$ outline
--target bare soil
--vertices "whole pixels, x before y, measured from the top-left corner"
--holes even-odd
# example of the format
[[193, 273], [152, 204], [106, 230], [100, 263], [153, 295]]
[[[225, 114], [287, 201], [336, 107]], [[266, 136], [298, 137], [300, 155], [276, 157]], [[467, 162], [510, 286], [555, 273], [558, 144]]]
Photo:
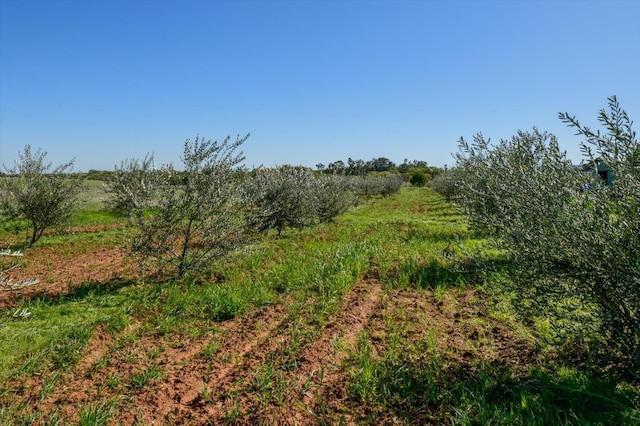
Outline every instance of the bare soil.
[[[131, 278], [136, 276], [135, 267], [127, 257], [126, 250], [109, 244], [92, 244], [90, 251], [86, 245], [70, 242], [64, 244], [46, 247], [37, 246], [23, 250], [23, 256], [15, 258], [5, 257], [0, 259], [0, 267], [10, 265], [14, 260], [20, 265], [5, 274], [14, 281], [26, 280], [36, 278], [39, 283], [17, 291], [0, 291], [0, 309], [5, 309], [14, 306], [20, 299], [30, 299], [39, 295], [45, 295], [54, 296], [63, 294], [80, 285], [90, 281], [102, 283], [117, 278]], [[81, 227], [74, 228], [69, 232], [78, 233], [87, 233], [101, 231], [116, 226], [109, 225], [105, 226]], [[0, 241], [0, 248], [9, 245]]]
[[[340, 310], [325, 324], [311, 324], [291, 315], [289, 300], [248, 312], [239, 317], [219, 324], [204, 335], [194, 337], [172, 334], [163, 335], [135, 324], [115, 336], [102, 327], [96, 329], [79, 362], [63, 374], [49, 395], [40, 397], [45, 377], [35, 377], [22, 384], [15, 383], [11, 391], [16, 399], [37, 412], [54, 413], [69, 421], [77, 421], [80, 409], [98, 401], [117, 400], [117, 409], [113, 424], [278, 424], [361, 423], [368, 415], [349, 394], [349, 382], [355, 368], [359, 337], [366, 331], [376, 356], [385, 353], [390, 322], [402, 328], [406, 342], [418, 342], [433, 336], [439, 351], [445, 358], [444, 369], [455, 369], [471, 376], [480, 361], [485, 364], [505, 367], [517, 375], [538, 356], [527, 341], [522, 340], [509, 328], [487, 315], [481, 295], [474, 289], [453, 290], [437, 298], [430, 291], [386, 289], [373, 277], [359, 282], [344, 296]], [[121, 249], [106, 246], [90, 252], [71, 243], [63, 246], [27, 249], [24, 254], [28, 262], [11, 274], [16, 280], [37, 276], [41, 284], [15, 292], [0, 292], [0, 309], [11, 307], [20, 299], [44, 293], [51, 295], [62, 294], [86, 281], [107, 282], [115, 277], [134, 276], [136, 272]], [[161, 374], [138, 386], [134, 378], [152, 368]], [[394, 425], [400, 421], [391, 414], [381, 413], [381, 423]]]

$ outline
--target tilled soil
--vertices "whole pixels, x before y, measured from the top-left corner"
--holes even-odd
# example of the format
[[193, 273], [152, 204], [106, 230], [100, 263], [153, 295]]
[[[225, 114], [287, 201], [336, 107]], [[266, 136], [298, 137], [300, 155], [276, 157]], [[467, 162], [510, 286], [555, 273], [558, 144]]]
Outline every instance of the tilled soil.
[[[116, 412], [112, 424], [308, 424], [331, 423], [360, 424], [368, 415], [349, 391], [349, 384], [356, 367], [359, 337], [366, 332], [376, 357], [385, 353], [390, 327], [401, 327], [407, 343], [418, 342], [432, 336], [445, 360], [443, 368], [471, 375], [479, 363], [508, 367], [515, 375], [537, 356], [529, 343], [516, 336], [512, 330], [486, 314], [481, 295], [472, 289], [455, 289], [437, 298], [428, 290], [404, 289], [386, 289], [374, 278], [359, 281], [344, 295], [340, 309], [325, 324], [311, 324], [303, 317], [293, 315], [287, 297], [275, 304], [250, 311], [234, 319], [220, 323], [205, 334], [197, 337], [157, 333], [134, 322], [115, 337], [102, 327], [97, 328], [76, 365], [63, 373], [54, 389], [44, 399], [38, 396], [47, 377], [33, 377], [11, 389], [16, 400], [40, 413], [54, 413], [67, 421], [77, 421], [80, 408], [103, 401], [116, 401]], [[74, 251], [74, 245], [66, 245], [62, 251], [60, 247], [27, 250], [28, 264], [15, 272], [15, 279], [39, 276], [41, 284], [16, 292], [0, 292], [0, 308], [11, 307], [17, 300], [43, 293], [60, 294], [88, 280], [102, 282], [134, 273], [121, 249], [105, 247], [93, 253]], [[160, 373], [138, 386], [134, 378], [152, 369]], [[377, 413], [381, 423], [395, 424], [401, 422], [390, 413]], [[429, 422], [427, 417], [415, 421]]]
[[[85, 245], [71, 242], [60, 245], [28, 248], [22, 251], [23, 256], [15, 258], [0, 258], [0, 267], [10, 265], [12, 261], [16, 261], [20, 266], [5, 274], [14, 281], [28, 280], [36, 277], [38, 284], [16, 291], [0, 291], [0, 309], [5, 309], [16, 305], [17, 301], [21, 299], [29, 299], [39, 295], [55, 296], [66, 293], [71, 289], [89, 281], [104, 282], [119, 277], [132, 277], [137, 275], [131, 262], [127, 260], [126, 250], [110, 245], [93, 245], [89, 251]], [[70, 232], [85, 233], [101, 231], [115, 226], [74, 227]], [[9, 243], [0, 241], [0, 247], [6, 247]]]

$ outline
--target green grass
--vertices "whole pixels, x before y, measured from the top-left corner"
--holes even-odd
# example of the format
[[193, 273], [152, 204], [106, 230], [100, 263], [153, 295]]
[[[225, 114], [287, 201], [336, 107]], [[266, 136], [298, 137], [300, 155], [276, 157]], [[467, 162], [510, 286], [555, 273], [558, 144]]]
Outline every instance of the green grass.
[[142, 388], [148, 384], [151, 380], [155, 379], [160, 380], [164, 378], [164, 375], [161, 368], [156, 365], [152, 365], [136, 374], [131, 377], [129, 385], [134, 389], [138, 389]]
[[100, 401], [84, 405], [84, 406], [80, 408], [78, 426], [92, 426], [107, 425], [116, 413], [116, 408], [117, 402], [112, 400], [113, 401]]
[[[137, 301], [139, 296], [135, 290], [124, 288], [108, 291], [116, 286], [88, 284], [78, 288], [64, 296], [51, 298], [43, 296], [28, 302], [24, 302], [17, 308], [12, 308], [4, 312], [0, 318], [0, 377], [40, 373], [43, 367], [48, 365], [47, 361], [53, 363], [54, 369], [64, 369], [74, 364], [93, 331], [99, 324], [105, 324], [108, 330], [116, 331], [121, 330], [128, 320], [128, 306]], [[23, 311], [30, 315], [14, 317], [14, 313]]]
[[[342, 365], [347, 399], [341, 412], [320, 391], [323, 372], [317, 370], [304, 384], [305, 392], [315, 393], [319, 404], [313, 413], [321, 424], [339, 423], [346, 415], [366, 424], [419, 421], [440, 424], [629, 424], [640, 421], [640, 392], [637, 384], [602, 377], [587, 368], [572, 367], [561, 358], [525, 366], [516, 373], [506, 366], [477, 359], [460, 361], [451, 349], [443, 346], [428, 317], [387, 301], [390, 294], [401, 294], [445, 306], [455, 303], [468, 288], [479, 288], [478, 316], [461, 321], [459, 326], [483, 330], [498, 322], [542, 351], [550, 350], [534, 326], [522, 322], [511, 301], [518, 295], [499, 291], [503, 274], [482, 274], [458, 245], [482, 250], [483, 242], [470, 234], [460, 213], [429, 188], [404, 188], [397, 196], [367, 200], [331, 222], [300, 230], [287, 230], [282, 238], [268, 237], [252, 246], [210, 265], [203, 275], [186, 282], [113, 281], [106, 283], [87, 283], [60, 297], [39, 296], [0, 312], [0, 406], [0, 423], [56, 422], [60, 412], [42, 413], [16, 396], [29, 394], [24, 385], [29, 379], [43, 381], [36, 399], [49, 398], [87, 349], [87, 344], [97, 330], [112, 334], [113, 348], [103, 365], [127, 364], [138, 373], [121, 375], [112, 372], [104, 379], [104, 390], [124, 399], [104, 398], [82, 405], [73, 421], [83, 424], [107, 424], [134, 393], [143, 391], [168, 377], [163, 364], [156, 363], [165, 347], [216, 334], [223, 323], [280, 303], [285, 307], [285, 318], [278, 327], [278, 344], [260, 364], [235, 383], [233, 389], [217, 390], [210, 385], [204, 387], [201, 396], [204, 403], [214, 406], [223, 393], [230, 400], [226, 421], [240, 420], [249, 415], [267, 415], [296, 401], [291, 392], [299, 380], [292, 375], [298, 369], [301, 353], [321, 335], [344, 306], [346, 295], [363, 279], [382, 283], [384, 312], [369, 321], [352, 348], [336, 336], [332, 341], [337, 352], [349, 352]], [[98, 232], [49, 235], [36, 244], [40, 247], [62, 247], [71, 243], [88, 251], [96, 244], [118, 245], [126, 243], [130, 230], [124, 226]], [[102, 210], [98, 183], [87, 181], [88, 201], [74, 217], [74, 227], [125, 223], [127, 219]], [[236, 361], [215, 338], [202, 346], [199, 357], [212, 362], [222, 356]], [[157, 346], [143, 354], [135, 349], [139, 338], [158, 341]], [[254, 406], [243, 406], [242, 392], [253, 396]], [[501, 262], [500, 254], [486, 251], [488, 261]], [[13, 232], [6, 223], [0, 233]]]
[[372, 360], [366, 342], [361, 347], [358, 361], [359, 369], [353, 378], [350, 393], [361, 403], [371, 410], [368, 421], [393, 413], [397, 417], [409, 423], [421, 417], [426, 421], [436, 419], [438, 423], [472, 425], [477, 424], [528, 425], [605, 424], [636, 424], [640, 419], [637, 409], [627, 400], [628, 396], [608, 384], [593, 378], [583, 381], [533, 371], [528, 377], [513, 379], [508, 372], [487, 368], [477, 370], [468, 378], [463, 371], [444, 372], [441, 364], [436, 356], [423, 357], [394, 354], [379, 360]]
[[[424, 423], [471, 425], [486, 424], [511, 425], [515, 424], [528, 425], [602, 424], [631, 425], [640, 421], [640, 394], [637, 389], [561, 363], [530, 365], [527, 371], [515, 372], [504, 362], [483, 362], [481, 358], [468, 360], [462, 363], [452, 363], [451, 349], [437, 344], [436, 336], [428, 321], [417, 312], [409, 313], [397, 310], [386, 319], [386, 332], [382, 341], [374, 346], [372, 336], [365, 331], [360, 334], [357, 347], [352, 351], [350, 360], [347, 364], [350, 375], [348, 391], [355, 405], [362, 407], [364, 414], [357, 421], [368, 424], [386, 423], [392, 418], [409, 424]], [[406, 337], [420, 331], [419, 338], [408, 341]], [[474, 320], [466, 326], [472, 327], [481, 324]]]

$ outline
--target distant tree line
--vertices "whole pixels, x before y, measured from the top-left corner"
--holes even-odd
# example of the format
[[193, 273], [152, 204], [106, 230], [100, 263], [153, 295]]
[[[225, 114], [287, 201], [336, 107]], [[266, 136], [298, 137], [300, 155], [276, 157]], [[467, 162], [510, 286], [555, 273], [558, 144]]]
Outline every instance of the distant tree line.
[[366, 161], [359, 159], [348, 158], [347, 162], [340, 160], [326, 164], [320, 163], [316, 164], [316, 169], [321, 172], [327, 174], [341, 174], [351, 176], [364, 176], [370, 173], [377, 172], [390, 172], [403, 175], [415, 170], [420, 169], [432, 176], [439, 174], [443, 170], [437, 167], [428, 166], [427, 162], [422, 160], [416, 160], [410, 161], [406, 158], [403, 163], [397, 165], [390, 159], [383, 157], [379, 157]]
[[[395, 174], [401, 176], [404, 182], [408, 182], [414, 186], [423, 186], [430, 182], [433, 178], [442, 174], [445, 170], [439, 167], [433, 166], [429, 166], [427, 162], [423, 160], [412, 160], [404, 159], [403, 163], [397, 164], [388, 158], [382, 157], [378, 157], [367, 161], [360, 159], [355, 159], [349, 158], [346, 162], [339, 160], [327, 164], [317, 163], [315, 173], [330, 175], [356, 176], [363, 177], [373, 174]], [[101, 170], [91, 169], [85, 173], [78, 173], [88, 180], [93, 180], [106, 181], [110, 180], [117, 171]], [[174, 170], [170, 178], [170, 183], [178, 185], [184, 183], [186, 177], [184, 171]], [[312, 168], [300, 166], [298, 168], [303, 168], [313, 172]]]
[[408, 182], [412, 185], [421, 187], [425, 185], [435, 177], [441, 174], [444, 170], [438, 167], [430, 166], [423, 160], [416, 160], [410, 161], [405, 158], [402, 164], [397, 164], [385, 157], [378, 157], [367, 161], [356, 159], [348, 158], [347, 162], [340, 160], [332, 162], [327, 165], [320, 163], [315, 166], [319, 173], [352, 176], [364, 177], [371, 174], [395, 174], [401, 176], [404, 182]]

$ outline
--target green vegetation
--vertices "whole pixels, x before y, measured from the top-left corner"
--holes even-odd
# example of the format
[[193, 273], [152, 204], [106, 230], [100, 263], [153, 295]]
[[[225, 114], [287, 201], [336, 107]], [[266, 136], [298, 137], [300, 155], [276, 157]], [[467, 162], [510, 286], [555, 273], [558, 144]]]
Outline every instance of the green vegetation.
[[[591, 164], [605, 164], [616, 179], [607, 187], [590, 167], [571, 167], [553, 136], [535, 129], [493, 146], [479, 134], [470, 145], [461, 139], [456, 168], [441, 173], [421, 162], [394, 164], [385, 158], [332, 163], [318, 172], [291, 166], [246, 172], [236, 151], [245, 142], [186, 140], [182, 157], [184, 170], [154, 166], [152, 157], [125, 161], [114, 172], [89, 174], [108, 181], [75, 180], [64, 165], [50, 173], [41, 152], [31, 156], [30, 146], [3, 181], [3, 194], [22, 194], [28, 181], [45, 192], [29, 194], [65, 213], [38, 232], [28, 214], [15, 214], [19, 202], [3, 203], [0, 245], [25, 250], [4, 249], [0, 258], [0, 282], [43, 283], [0, 295], [0, 424], [239, 423], [375, 424], [638, 424], [640, 420], [639, 262], [640, 148], [628, 117], [611, 97], [609, 113], [602, 111], [599, 118], [607, 133], [592, 132], [566, 113], [559, 117], [587, 138], [583, 148]], [[53, 224], [59, 227], [36, 247], [29, 247]], [[154, 269], [135, 268], [127, 256], [133, 254], [144, 266], [153, 261]], [[12, 281], [12, 275], [27, 272], [35, 279]]]
[[260, 231], [277, 230], [279, 236], [285, 227], [299, 228], [309, 225], [316, 220], [316, 204], [313, 197], [315, 181], [313, 173], [303, 168], [284, 166], [273, 169], [260, 169], [253, 172], [250, 180], [246, 186], [245, 195], [246, 203], [250, 211], [248, 218], [249, 223]]
[[345, 212], [354, 204], [354, 200], [351, 182], [339, 175], [319, 175], [314, 186], [314, 193], [315, 213], [319, 222], [325, 222], [332, 221], [339, 215]]
[[358, 195], [365, 197], [370, 197], [380, 195], [385, 197], [397, 193], [400, 189], [403, 183], [402, 179], [399, 175], [393, 174], [384, 174], [380, 175], [376, 174], [372, 174], [362, 178], [357, 178], [353, 180], [355, 191]]
[[409, 181], [411, 185], [420, 187], [424, 186], [427, 182], [427, 177], [423, 171], [419, 170], [412, 173], [410, 178]]
[[38, 151], [32, 154], [30, 145], [27, 144], [12, 168], [5, 167], [8, 175], [0, 178], [0, 206], [0, 215], [13, 219], [21, 219], [27, 221], [30, 227], [30, 234], [28, 238], [29, 248], [38, 241], [46, 229], [64, 224], [68, 221], [75, 210], [78, 202], [77, 197], [80, 187], [81, 177], [73, 177], [68, 174], [73, 169], [73, 161], [53, 168], [51, 163], [45, 163], [46, 152]]
[[490, 241], [517, 267], [509, 270], [515, 290], [522, 295], [522, 311], [525, 315], [546, 319], [556, 330], [555, 337], [582, 347], [601, 362], [613, 366], [622, 358], [626, 362], [631, 375], [640, 378], [640, 169], [638, 162], [640, 143], [631, 127], [631, 121], [613, 96], [609, 101], [609, 111], [602, 110], [598, 118], [605, 132], [594, 132], [563, 112], [559, 117], [587, 140], [581, 145], [589, 164], [604, 162], [616, 177], [610, 185], [587, 167], [573, 167], [561, 150], [555, 137], [534, 128], [532, 132], [520, 132], [511, 139], [492, 145], [479, 133], [471, 144], [461, 139], [457, 166], [462, 171], [457, 187], [457, 201], [468, 212], [472, 228], [491, 237]]
[[135, 210], [143, 209], [148, 206], [153, 196], [157, 186], [161, 184], [161, 176], [160, 171], [154, 169], [154, 155], [148, 154], [143, 160], [133, 159], [123, 160], [120, 166], [115, 168], [114, 172], [108, 175], [105, 182], [105, 191], [108, 195], [107, 204], [113, 211], [129, 214], [133, 214]]
[[336, 175], [315, 175], [310, 171], [303, 168], [286, 166], [273, 169], [262, 169], [254, 170], [251, 174], [251, 178], [246, 182], [244, 200], [248, 209], [247, 220], [251, 226], [262, 232], [276, 230], [280, 236], [285, 227], [300, 228], [320, 222], [330, 221], [353, 205], [355, 198], [351, 189], [352, 185], [350, 179], [344, 176]]
[[[235, 177], [237, 173], [235, 168], [244, 160], [242, 153], [235, 153], [249, 135], [232, 143], [228, 137], [221, 143], [196, 137], [195, 141], [186, 139], [182, 155], [183, 177], [182, 185], [171, 185], [168, 181], [173, 172], [171, 166], [162, 172], [170, 177], [157, 185], [157, 193], [153, 193], [146, 183], [158, 181], [156, 179], [144, 180], [145, 176], [151, 174], [149, 157], [143, 161], [142, 169], [138, 171], [136, 162], [131, 163], [134, 167], [126, 173], [134, 175], [131, 180], [139, 182], [137, 187], [121, 192], [121, 197], [130, 204], [129, 192], [134, 192], [134, 226], [138, 231], [133, 242], [133, 251], [142, 262], [153, 261], [159, 273], [182, 278], [191, 272], [197, 272], [212, 261], [251, 242], [249, 232], [241, 221], [242, 211], [236, 207], [240, 191], [240, 182]], [[150, 196], [157, 196], [157, 200], [150, 200]]]
[[[331, 221], [289, 231], [280, 238], [265, 238], [225, 257], [213, 259], [197, 275], [156, 285], [153, 276], [113, 277], [107, 281], [83, 283], [59, 294], [15, 294], [0, 316], [0, 424], [55, 423], [105, 424], [114, 421], [148, 423], [285, 421], [296, 417], [303, 423], [320, 423], [545, 424], [636, 424], [640, 419], [640, 389], [637, 382], [594, 364], [576, 363], [567, 347], [547, 340], [541, 321], [530, 323], [521, 319], [512, 293], [508, 259], [470, 231], [459, 210], [430, 188], [404, 187], [397, 195], [366, 199]], [[135, 231], [124, 216], [99, 214], [94, 204], [76, 214], [86, 226], [117, 224], [91, 232], [54, 236], [27, 254], [37, 256], [37, 250], [63, 250], [71, 243], [82, 250], [121, 246]], [[496, 266], [488, 273], [457, 245], [484, 251], [484, 259]], [[10, 240], [12, 232], [2, 231], [0, 239]], [[87, 184], [87, 192], [98, 188]]]
[[435, 176], [442, 172], [440, 168], [427, 165], [427, 161], [419, 160], [408, 161], [406, 158], [401, 164], [397, 164], [385, 157], [380, 157], [366, 161], [359, 159], [348, 158], [347, 162], [340, 160], [325, 165], [321, 163], [316, 165], [317, 170], [322, 173], [332, 175], [342, 175], [363, 177], [370, 174], [385, 173], [398, 174], [402, 176], [404, 180], [408, 181], [415, 172], [420, 172], [429, 177]]

